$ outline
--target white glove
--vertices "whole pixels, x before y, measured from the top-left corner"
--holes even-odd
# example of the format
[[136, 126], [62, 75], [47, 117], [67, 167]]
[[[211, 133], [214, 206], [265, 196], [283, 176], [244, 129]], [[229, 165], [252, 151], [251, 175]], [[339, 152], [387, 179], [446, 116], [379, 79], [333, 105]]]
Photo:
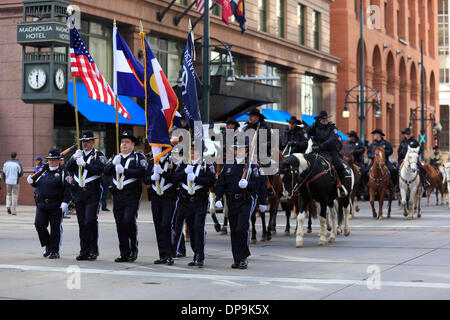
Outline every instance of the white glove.
[[261, 212], [263, 212], [267, 211], [267, 207], [268, 209], [267, 205], [259, 205], [259, 208]]
[[241, 189], [243, 189], [247, 188], [248, 184], [247, 180], [243, 179], [242, 178], [239, 182], [239, 184], [238, 184]]
[[223, 207], [222, 201], [218, 200], [220, 201], [216, 201], [215, 206], [217, 209], [222, 209]]
[[85, 162], [83, 158], [81, 157], [79, 158], [77, 158], [76, 162], [78, 166], [84, 166], [85, 164]]
[[155, 173], [151, 176], [151, 180], [153, 181], [160, 180], [160, 175], [156, 173]]
[[27, 182], [30, 184], [33, 184], [34, 180], [32, 178], [30, 174], [27, 178]]
[[194, 166], [190, 165], [189, 165], [184, 169], [186, 170], [184, 170], [186, 174], [190, 174], [193, 173]]
[[83, 156], [83, 152], [82, 150], [78, 150], [74, 153], [73, 157], [76, 159], [81, 158]]
[[115, 168], [117, 173], [122, 174], [124, 171], [124, 167], [120, 164], [116, 165]]
[[196, 177], [195, 177], [194, 173], [189, 173], [187, 176], [187, 180], [190, 181], [194, 181]]
[[121, 163], [121, 157], [120, 155], [116, 155], [113, 160], [112, 162], [114, 166], [115, 165], [116, 166]]
[[159, 164], [155, 166], [154, 171], [155, 173], [159, 174], [159, 175], [163, 173], [164, 171], [160, 165]]
[[62, 202], [60, 208], [62, 211], [62, 212], [66, 212], [68, 208], [68, 204], [64, 202]]

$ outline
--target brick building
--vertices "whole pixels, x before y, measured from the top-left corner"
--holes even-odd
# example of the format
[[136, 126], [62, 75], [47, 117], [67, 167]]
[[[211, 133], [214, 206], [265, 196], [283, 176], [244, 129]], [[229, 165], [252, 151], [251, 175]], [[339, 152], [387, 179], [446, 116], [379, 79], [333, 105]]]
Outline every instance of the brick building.
[[[234, 22], [227, 26], [221, 20], [220, 6], [212, 10], [210, 35], [231, 46], [235, 76], [252, 76], [279, 77], [279, 80], [263, 81], [269, 84], [281, 87], [281, 100], [263, 107], [288, 111], [293, 115], [314, 114], [324, 107], [334, 116], [340, 113], [336, 109], [336, 90], [339, 59], [330, 54], [330, 0], [246, 0], [247, 31], [242, 35], [238, 24]], [[25, 104], [21, 99], [22, 68], [21, 59], [21, 47], [17, 42], [17, 24], [22, 21], [23, 2], [6, 0], [0, 2], [0, 66], [3, 71], [0, 78], [0, 164], [8, 159], [11, 152], [17, 152], [25, 170], [25, 177], [32, 171], [33, 157], [45, 155], [50, 147], [64, 148], [72, 144], [76, 135], [73, 107], [69, 104]], [[103, 75], [112, 85], [112, 24], [115, 17], [120, 32], [134, 53], [139, 54], [140, 44], [138, 24], [142, 20], [147, 39], [172, 85], [176, 85], [181, 65], [181, 59], [186, 40], [188, 19], [196, 20], [200, 15], [194, 7], [176, 26], [173, 22], [174, 17], [181, 14], [193, 0], [177, 0], [160, 22], [157, 18], [157, 12], [163, 11], [171, 1], [163, 0], [83, 0], [70, 2], [81, 9], [81, 25], [80, 32]], [[80, 113], [80, 128], [92, 128], [99, 138], [97, 147], [109, 156], [114, 150], [114, 124], [90, 121]], [[33, 204], [32, 189], [22, 177], [19, 203]], [[211, 48], [211, 59], [220, 59], [226, 54], [220, 46]], [[133, 125], [132, 129], [137, 136], [144, 137], [144, 127]], [[196, 38], [202, 36], [203, 26], [202, 21], [194, 28]], [[220, 67], [212, 66], [211, 75], [220, 74]], [[0, 203], [5, 202], [4, 187], [0, 193]], [[201, 44], [199, 40], [197, 54], [201, 56]], [[121, 130], [129, 127], [121, 125]], [[142, 144], [137, 149], [145, 149]]]
[[[375, 118], [375, 108], [366, 109], [365, 138], [372, 142], [370, 132], [376, 128], [382, 129], [393, 146], [398, 147], [401, 140], [401, 132], [411, 124], [416, 139], [420, 131], [420, 121], [414, 118], [420, 119], [421, 97], [421, 67], [419, 63], [421, 59], [420, 43], [424, 42], [425, 96], [426, 119], [434, 116], [439, 122], [440, 114], [438, 98], [439, 78], [437, 2], [432, 0], [388, 0], [363, 0], [365, 16], [364, 37], [365, 53], [364, 51], [366, 85], [380, 91], [382, 117]], [[337, 125], [342, 130], [355, 130], [359, 133], [359, 123], [356, 106], [349, 106], [350, 118], [344, 120], [342, 113], [345, 103], [345, 91], [359, 84], [359, 62], [360, 50], [359, 46], [360, 32], [360, 0], [343, 0], [331, 2], [331, 53], [341, 59], [338, 71], [337, 102]], [[428, 155], [435, 142], [433, 138], [433, 121], [426, 121], [428, 141], [425, 148]], [[375, 28], [368, 28], [367, 21], [373, 23]], [[376, 6], [373, 11], [368, 10], [368, 6]]]

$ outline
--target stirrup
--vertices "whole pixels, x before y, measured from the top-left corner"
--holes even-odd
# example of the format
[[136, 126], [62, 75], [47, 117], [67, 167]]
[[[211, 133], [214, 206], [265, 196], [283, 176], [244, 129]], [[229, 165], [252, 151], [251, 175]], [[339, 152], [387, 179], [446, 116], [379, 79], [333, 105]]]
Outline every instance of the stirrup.
[[[347, 196], [348, 196], [348, 192], [346, 188], [344, 187], [346, 186], [341, 185], [341, 186], [337, 188], [338, 199], [339, 198], [343, 198]], [[342, 188], [344, 192], [344, 193], [342, 196], [341, 193], [340, 188]]]

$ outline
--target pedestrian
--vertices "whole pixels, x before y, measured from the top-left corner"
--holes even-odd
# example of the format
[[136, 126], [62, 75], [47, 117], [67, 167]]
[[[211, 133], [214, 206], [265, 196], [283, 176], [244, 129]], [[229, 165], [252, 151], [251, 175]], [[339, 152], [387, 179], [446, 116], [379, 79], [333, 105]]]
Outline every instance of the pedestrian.
[[[60, 253], [62, 229], [61, 225], [63, 217], [63, 212], [67, 210], [70, 199], [70, 185], [67, 178], [68, 174], [59, 163], [60, 159], [60, 150], [52, 148], [46, 158], [49, 163], [48, 167], [35, 181], [30, 174], [27, 179], [27, 182], [34, 187], [34, 194], [36, 205], [35, 227], [37, 231], [40, 240], [41, 246], [45, 248], [43, 256], [52, 259], [56, 259], [60, 258]], [[47, 229], [50, 222], [50, 234]]]
[[[222, 198], [225, 193], [227, 195], [228, 213], [230, 223], [232, 252], [234, 262], [231, 266], [231, 268], [247, 269], [248, 263], [247, 259], [250, 254], [249, 246], [250, 234], [250, 218], [258, 203], [258, 194], [260, 190], [260, 167], [256, 164], [251, 164], [251, 166], [245, 164], [249, 154], [248, 148], [248, 144], [241, 145], [235, 144], [235, 160], [233, 164], [226, 164], [219, 175], [215, 190], [216, 198], [216, 208], [223, 208]], [[261, 202], [265, 203], [265, 199]]]
[[43, 165], [43, 161], [42, 157], [39, 156], [34, 159], [34, 163], [35, 173], [36, 173], [41, 169]]
[[19, 183], [19, 179], [23, 174], [23, 170], [22, 166], [17, 157], [17, 153], [13, 152], [11, 155], [11, 159], [5, 162], [3, 166], [3, 178], [5, 182], [6, 186], [6, 206], [8, 214], [16, 215], [16, 212], [20, 188]]
[[75, 260], [95, 260], [99, 256], [98, 245], [98, 216], [101, 193], [100, 180], [106, 161], [102, 152], [94, 148], [96, 138], [91, 130], [84, 130], [80, 139], [83, 150], [77, 150], [67, 163], [66, 170], [73, 175], [72, 185], [73, 189], [73, 200], [75, 204], [79, 228], [80, 246], [80, 253]]
[[134, 148], [138, 141], [131, 131], [124, 131], [120, 137], [120, 154], [111, 158], [104, 168], [104, 175], [113, 177], [113, 185], [111, 191], [113, 198], [113, 210], [119, 241], [120, 256], [114, 262], [132, 262], [136, 260], [138, 255], [137, 226], [136, 222], [142, 193], [142, 181], [146, 169], [147, 163], [143, 154], [135, 152]]
[[[188, 266], [194, 266], [203, 267], [205, 256], [204, 252], [205, 242], [205, 222], [208, 206], [208, 194], [209, 188], [213, 186], [215, 182], [215, 171], [213, 165], [207, 165], [205, 160], [201, 157], [199, 148], [203, 147], [195, 148], [193, 143], [191, 152], [194, 160], [186, 162], [189, 164], [182, 163], [178, 166], [175, 172], [175, 181], [181, 184], [179, 202], [177, 210], [177, 219], [186, 220], [190, 236], [191, 247], [194, 253], [193, 262], [189, 262]], [[180, 231], [178, 237], [182, 236]], [[177, 243], [177, 237], [174, 242]]]
[[149, 160], [147, 169], [145, 174], [144, 183], [149, 186], [148, 191], [154, 223], [159, 254], [159, 259], [154, 261], [154, 264], [163, 264], [174, 265], [173, 255], [173, 251], [171, 239], [172, 223], [177, 204], [178, 194], [174, 175], [175, 169], [175, 165], [169, 154], [162, 156], [158, 164], [154, 164], [154, 160]]

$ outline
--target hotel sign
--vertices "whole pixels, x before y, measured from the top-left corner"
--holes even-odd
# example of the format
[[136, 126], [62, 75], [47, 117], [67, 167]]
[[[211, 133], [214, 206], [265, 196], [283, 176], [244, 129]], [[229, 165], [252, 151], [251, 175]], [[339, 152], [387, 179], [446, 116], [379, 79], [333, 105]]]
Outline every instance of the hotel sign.
[[61, 22], [40, 22], [34, 23], [23, 23], [17, 25], [17, 42], [25, 44], [35, 44], [53, 42], [58, 42], [62, 44], [69, 44], [69, 30], [66, 24]]

